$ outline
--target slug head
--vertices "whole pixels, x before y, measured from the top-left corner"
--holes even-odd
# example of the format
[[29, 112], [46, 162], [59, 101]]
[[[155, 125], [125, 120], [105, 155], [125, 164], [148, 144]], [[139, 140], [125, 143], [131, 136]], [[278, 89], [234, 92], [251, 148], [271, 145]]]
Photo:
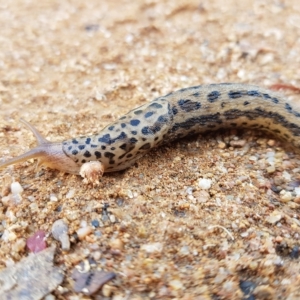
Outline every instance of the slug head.
[[37, 141], [38, 146], [21, 155], [16, 157], [0, 163], [0, 169], [4, 168], [10, 165], [26, 161], [26, 160], [34, 158], [34, 159], [38, 159], [38, 165], [44, 165], [50, 168], [59, 170], [66, 173], [79, 174], [80, 168], [74, 161], [65, 154], [62, 147], [62, 143], [53, 143], [44, 138], [38, 131], [38, 130], [29, 123], [21, 119], [21, 121], [28, 129], [32, 131]]

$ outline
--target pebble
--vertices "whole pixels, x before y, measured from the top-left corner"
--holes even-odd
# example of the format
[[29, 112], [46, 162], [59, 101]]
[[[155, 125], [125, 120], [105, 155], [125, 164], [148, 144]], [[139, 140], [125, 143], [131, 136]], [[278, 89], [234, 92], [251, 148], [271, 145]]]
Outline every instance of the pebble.
[[57, 202], [58, 200], [57, 196], [54, 194], [50, 194], [50, 201]]
[[171, 280], [169, 283], [169, 286], [174, 290], [180, 290], [184, 288], [182, 287], [184, 287], [182, 282], [180, 280], [174, 279], [175, 280]]
[[278, 212], [280, 211], [276, 211], [276, 210], [272, 212], [266, 219], [267, 222], [271, 224], [274, 224], [278, 222], [282, 219], [282, 215]]
[[298, 259], [299, 257], [300, 252], [299, 247], [300, 246], [294, 246], [292, 250], [290, 255], [292, 259]]
[[99, 227], [99, 223], [100, 224], [98, 220], [94, 219], [96, 220], [93, 220], [91, 221], [91, 225], [96, 228]]
[[18, 239], [14, 242], [12, 246], [12, 250], [17, 253], [19, 253], [23, 251], [25, 249], [26, 245], [26, 241], [24, 239], [20, 238]]
[[283, 202], [287, 202], [291, 201], [293, 197], [291, 192], [283, 190], [281, 190], [280, 195], [280, 200]]
[[123, 248], [123, 244], [122, 240], [117, 238], [118, 239], [113, 239], [109, 242], [109, 246], [113, 249], [122, 250]]
[[42, 230], [39, 230], [32, 236], [27, 239], [26, 244], [28, 248], [31, 252], [37, 253], [43, 250], [47, 247], [45, 240], [46, 233]]
[[223, 142], [218, 142], [218, 148], [223, 149], [227, 148], [226, 147], [226, 144]]
[[87, 227], [80, 228], [76, 231], [79, 239], [81, 240], [83, 239], [93, 231], [91, 230], [93, 230], [91, 226], [85, 226]]
[[260, 285], [254, 289], [253, 294], [259, 299], [270, 300], [275, 299], [275, 292], [273, 288], [268, 285]]
[[74, 197], [75, 193], [75, 189], [72, 189], [68, 191], [66, 195], [67, 200], [68, 199], [72, 199]]
[[66, 251], [70, 250], [70, 241], [68, 233], [68, 226], [63, 219], [59, 219], [54, 222], [52, 226], [52, 233], [53, 237], [61, 243], [62, 250]]
[[91, 295], [98, 291], [101, 287], [109, 281], [115, 278], [116, 274], [112, 272], [99, 271], [79, 272], [77, 268], [74, 268], [72, 275], [72, 279], [73, 278], [75, 282], [74, 283], [73, 288], [75, 292], [81, 292], [86, 295]]
[[145, 244], [141, 246], [141, 249], [149, 253], [161, 252], [163, 250], [163, 246], [162, 243], [156, 242], [158, 243], [155, 243]]
[[11, 183], [11, 190], [12, 194], [17, 195], [15, 194], [20, 194], [24, 191], [20, 183], [18, 182], [15, 182]]
[[198, 185], [200, 188], [206, 190], [204, 189], [209, 189], [211, 188], [212, 180], [203, 178], [201, 179], [199, 179], [198, 184]]

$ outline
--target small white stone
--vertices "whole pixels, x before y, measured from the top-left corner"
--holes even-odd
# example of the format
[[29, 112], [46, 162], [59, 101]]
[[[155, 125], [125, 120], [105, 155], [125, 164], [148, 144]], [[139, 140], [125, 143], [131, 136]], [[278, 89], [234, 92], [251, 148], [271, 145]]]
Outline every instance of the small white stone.
[[267, 222], [271, 224], [274, 224], [280, 221], [282, 217], [282, 216], [279, 212], [275, 210], [275, 211], [272, 212], [266, 219]]
[[201, 189], [210, 189], [211, 187], [212, 180], [203, 178], [201, 179], [199, 179], [198, 184]]
[[300, 196], [300, 187], [296, 187], [294, 190], [297, 196]]
[[171, 280], [169, 284], [169, 285], [172, 289], [177, 290], [183, 289], [183, 285], [181, 281], [179, 280], [174, 279], [176, 280]]
[[58, 200], [57, 196], [54, 194], [50, 194], [50, 201], [57, 202]]
[[286, 171], [285, 170], [282, 174], [282, 175], [286, 182], [290, 182], [291, 180], [291, 175]]
[[116, 223], [116, 217], [114, 215], [110, 215], [109, 218], [111, 223]]
[[156, 242], [158, 243], [155, 243], [145, 244], [141, 246], [141, 249], [149, 253], [161, 252], [163, 250], [163, 246], [162, 243]]
[[75, 189], [72, 189], [68, 191], [66, 195], [67, 200], [68, 199], [72, 199], [74, 197], [75, 193]]
[[70, 242], [68, 232], [68, 226], [63, 219], [59, 219], [54, 222], [52, 226], [52, 234], [55, 239], [61, 242], [62, 249], [66, 251], [68, 251], [70, 248]]
[[19, 182], [15, 182], [11, 183], [11, 190], [12, 194], [16, 195], [17, 194], [21, 194], [23, 191], [23, 189]]
[[280, 194], [280, 198], [282, 202], [287, 202], [291, 201], [293, 197], [292, 196], [291, 192], [283, 190], [281, 190]]
[[83, 239], [93, 231], [91, 230], [93, 230], [91, 226], [86, 226], [88, 227], [81, 228], [80, 227], [77, 231], [78, 238], [81, 240]]

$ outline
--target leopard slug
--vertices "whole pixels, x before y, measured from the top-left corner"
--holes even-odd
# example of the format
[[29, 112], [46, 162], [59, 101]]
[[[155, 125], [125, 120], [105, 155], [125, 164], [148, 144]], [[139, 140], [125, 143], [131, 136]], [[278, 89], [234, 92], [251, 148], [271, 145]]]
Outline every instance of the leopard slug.
[[103, 129], [98, 134], [74, 138], [60, 142], [51, 142], [47, 140], [29, 123], [22, 121], [35, 135], [38, 145], [34, 148], [22, 155], [0, 163], [0, 169], [12, 164], [23, 162], [31, 158], [37, 158], [41, 164], [68, 173], [79, 174], [81, 166], [86, 163], [99, 161], [105, 173], [122, 170], [131, 166], [138, 159], [154, 147], [188, 135], [224, 128], [246, 128], [264, 130], [280, 137], [299, 149], [300, 144], [300, 111], [295, 110], [284, 98], [275, 92], [256, 86], [244, 84], [223, 83], [188, 87], [155, 99], [131, 111]]

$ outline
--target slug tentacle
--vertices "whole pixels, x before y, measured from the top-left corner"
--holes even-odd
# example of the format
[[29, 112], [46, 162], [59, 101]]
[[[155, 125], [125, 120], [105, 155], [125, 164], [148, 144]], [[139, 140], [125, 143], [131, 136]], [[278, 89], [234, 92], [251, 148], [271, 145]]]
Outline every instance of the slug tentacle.
[[34, 148], [21, 155], [16, 157], [0, 163], [0, 169], [4, 168], [10, 165], [23, 162], [33, 158], [34, 159], [38, 159], [38, 164], [47, 166], [51, 168], [70, 173], [77, 174], [79, 173], [80, 167], [71, 159], [65, 154], [62, 148], [62, 143], [54, 143], [49, 141], [42, 136], [36, 128], [25, 120], [21, 119], [20, 121], [33, 133], [37, 141], [38, 145]]

